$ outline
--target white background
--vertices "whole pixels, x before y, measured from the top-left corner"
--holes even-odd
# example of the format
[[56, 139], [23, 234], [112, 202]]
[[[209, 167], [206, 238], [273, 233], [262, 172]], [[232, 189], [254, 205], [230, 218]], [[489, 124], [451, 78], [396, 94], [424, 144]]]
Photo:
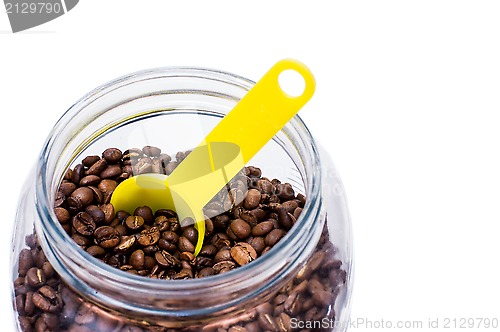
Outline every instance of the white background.
[[[421, 320], [426, 325], [429, 319], [462, 318], [500, 318], [500, 116], [500, 3], [496, 1], [339, 1], [335, 2], [259, 1], [169, 1], [83, 0], [67, 15], [23, 33], [11, 34], [6, 13], [0, 13], [0, 47], [1, 177], [1, 275], [0, 313], [4, 321], [10, 320], [9, 258], [11, 230], [20, 187], [54, 123], [73, 102], [93, 88], [118, 76], [141, 69], [161, 66], [188, 65], [218, 68], [256, 80], [276, 61], [285, 57], [294, 57], [306, 63], [317, 77], [316, 95], [300, 114], [317, 139], [327, 148], [338, 167], [346, 188], [354, 230], [356, 271], [351, 317], [379, 321]], [[375, 330], [358, 326], [352, 331]]]

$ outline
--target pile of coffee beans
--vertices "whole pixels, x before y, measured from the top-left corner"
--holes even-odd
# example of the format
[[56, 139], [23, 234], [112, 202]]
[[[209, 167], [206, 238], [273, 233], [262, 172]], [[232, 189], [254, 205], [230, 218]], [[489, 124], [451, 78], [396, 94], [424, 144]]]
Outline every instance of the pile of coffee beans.
[[276, 179], [270, 180], [262, 176], [260, 169], [252, 166], [246, 167], [224, 187], [204, 209], [207, 214], [214, 217], [205, 220], [204, 245], [198, 255], [194, 256], [198, 235], [192, 219], [179, 220], [175, 211], [165, 209], [153, 211], [147, 206], [137, 207], [132, 216], [123, 211], [114, 211], [114, 207], [109, 203], [112, 193], [120, 182], [133, 175], [155, 172], [154, 173], [170, 174], [188, 153], [177, 153], [174, 161], [157, 147], [147, 146], [141, 149], [130, 149], [122, 153], [118, 148], [110, 148], [104, 151], [101, 157], [94, 155], [85, 157], [80, 164], [68, 171], [60, 186], [54, 210], [58, 220], [76, 243], [90, 254], [119, 269], [144, 276], [163, 279], [183, 279], [208, 276], [225, 272], [253, 261], [271, 249], [287, 232], [294, 224], [301, 212], [305, 202], [303, 194], [296, 195], [290, 183], [282, 183]]
[[[118, 183], [134, 175], [148, 173], [170, 174], [189, 152], [180, 152], [175, 155], [175, 160], [155, 147], [147, 146], [141, 149], [130, 149], [123, 152], [116, 148], [106, 149], [101, 156], [92, 155], [84, 158], [81, 163], [68, 170], [59, 188], [55, 202], [54, 211], [59, 222], [74, 242], [89, 254], [118, 269], [150, 278], [165, 279], [181, 279], [198, 278], [223, 273], [249, 263], [263, 255], [282, 239], [298, 218], [305, 203], [305, 196], [295, 193], [291, 185], [263, 177], [259, 168], [250, 166], [245, 168], [226, 185], [205, 207], [206, 221], [203, 247], [196, 257], [194, 253], [199, 234], [190, 219], [179, 220], [175, 211], [165, 209], [153, 211], [147, 206], [138, 207], [132, 215], [122, 211], [115, 211], [109, 200]], [[118, 316], [113, 316], [87, 301], [68, 288], [46, 259], [35, 234], [26, 238], [27, 247], [19, 255], [19, 277], [14, 281], [15, 303], [22, 331], [177, 331], [172, 329], [133, 324]], [[247, 311], [241, 316], [208, 330], [217, 331], [292, 331], [291, 319], [310, 320], [335, 319], [333, 305], [346, 277], [341, 261], [334, 258], [335, 249], [325, 227], [314, 254], [290, 283], [277, 292], [271, 300]], [[181, 331], [201, 330], [197, 327]]]

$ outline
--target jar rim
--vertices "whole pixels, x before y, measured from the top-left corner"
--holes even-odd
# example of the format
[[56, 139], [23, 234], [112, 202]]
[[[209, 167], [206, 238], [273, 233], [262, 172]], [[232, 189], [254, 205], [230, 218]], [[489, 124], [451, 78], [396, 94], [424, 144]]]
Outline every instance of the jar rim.
[[[51, 256], [56, 261], [54, 266], [66, 281], [73, 287], [91, 294], [97, 293], [89, 284], [76, 280], [66, 280], [75, 273], [65, 266], [67, 261], [61, 262], [60, 250], [64, 250], [64, 255], [72, 261], [83, 267], [92, 265], [93, 269], [91, 273], [86, 272], [78, 276], [94, 278], [107, 281], [116, 286], [145, 291], [149, 290], [169, 296], [179, 296], [183, 294], [199, 294], [210, 291], [234, 292], [242, 289], [241, 281], [248, 281], [248, 275], [252, 276], [254, 284], [266, 280], [273, 275], [284, 273], [294, 267], [294, 262], [289, 262], [284, 270], [276, 264], [276, 259], [282, 259], [285, 252], [299, 254], [303, 251], [307, 242], [313, 235], [314, 224], [323, 214], [321, 195], [321, 167], [319, 151], [311, 134], [302, 120], [297, 114], [286, 126], [295, 130], [307, 149], [308, 155], [303, 157], [311, 164], [309, 182], [305, 186], [307, 200], [301, 215], [294, 226], [288, 232], [285, 238], [277, 243], [268, 253], [251, 263], [225, 273], [207, 277], [184, 280], [163, 280], [147, 278], [122, 271], [95, 258], [79, 248], [60, 226], [52, 208], [55, 194], [51, 181], [54, 175], [48, 167], [48, 159], [53, 157], [51, 151], [54, 143], [73, 117], [90, 103], [124, 85], [132, 84], [146, 78], [158, 75], [194, 77], [212, 80], [233, 85], [248, 91], [255, 83], [248, 79], [228, 72], [198, 67], [162, 67], [138, 71], [115, 79], [96, 88], [85, 95], [66, 111], [56, 124], [45, 143], [37, 167], [37, 177], [35, 189], [36, 209], [41, 221], [40, 226], [42, 241], [49, 257]], [[232, 303], [225, 303], [213, 308], [187, 310], [183, 309], [182, 315], [203, 315], [229, 307]], [[139, 308], [135, 305], [129, 309], [157, 315], [179, 315], [177, 311], [145, 307]], [[250, 297], [260, 290], [250, 290], [246, 295]], [[102, 300], [109, 302], [112, 298], [107, 297]]]

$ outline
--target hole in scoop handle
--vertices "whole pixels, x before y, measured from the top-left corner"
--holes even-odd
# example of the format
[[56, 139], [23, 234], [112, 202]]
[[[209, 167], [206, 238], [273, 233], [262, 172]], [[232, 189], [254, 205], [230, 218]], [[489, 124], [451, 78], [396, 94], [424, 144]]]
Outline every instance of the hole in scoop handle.
[[[315, 81], [313, 75], [305, 65], [298, 61], [290, 59], [285, 59], [276, 63], [256, 84], [205, 138], [204, 145], [213, 142], [229, 142], [237, 144], [241, 149], [245, 164], [309, 101], [315, 91]], [[297, 72], [303, 77], [305, 84], [304, 92], [299, 96], [290, 96], [283, 91], [279, 83], [279, 75], [286, 70], [293, 70]]]

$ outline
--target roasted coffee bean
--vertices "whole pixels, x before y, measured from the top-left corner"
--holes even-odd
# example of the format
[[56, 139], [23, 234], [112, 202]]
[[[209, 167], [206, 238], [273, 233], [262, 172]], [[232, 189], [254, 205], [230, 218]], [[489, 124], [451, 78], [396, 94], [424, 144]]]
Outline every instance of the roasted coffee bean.
[[114, 180], [110, 179], [103, 179], [97, 186], [99, 190], [100, 191], [105, 195], [107, 195], [112, 194], [118, 185], [118, 182]]
[[231, 220], [229, 216], [225, 215], [218, 215], [220, 216], [216, 216], [213, 221], [214, 223], [214, 227], [220, 230], [224, 230], [228, 227], [230, 220]]
[[92, 256], [97, 257], [101, 257], [105, 255], [106, 254], [106, 250], [102, 247], [98, 245], [94, 245], [87, 248], [86, 251], [88, 253]]
[[32, 287], [37, 288], [45, 284], [46, 282], [46, 277], [41, 268], [33, 267], [26, 272], [26, 280], [28, 284]]
[[140, 245], [145, 246], [149, 246], [157, 243], [160, 237], [160, 232], [157, 227], [151, 227], [151, 228], [143, 230], [140, 234], [137, 240]]
[[160, 266], [167, 267], [173, 267], [178, 266], [180, 265], [180, 261], [172, 255], [164, 250], [155, 253], [155, 258], [157, 262]]
[[84, 176], [79, 182], [79, 185], [82, 186], [93, 186], [98, 185], [101, 180], [101, 178], [99, 176], [95, 175], [86, 175], [88, 176]]
[[246, 166], [246, 173], [249, 175], [247, 176], [256, 177], [260, 177], [262, 174], [260, 168], [252, 166], [248, 166], [247, 168]]
[[80, 234], [85, 236], [89, 236], [93, 234], [96, 228], [96, 225], [93, 219], [88, 213], [84, 212], [79, 212], [78, 214], [74, 216], [72, 220], [72, 224], [76, 231]]
[[108, 165], [104, 170], [100, 172], [99, 176], [103, 179], [110, 179], [115, 178], [121, 174], [122, 173], [122, 169], [120, 165]]
[[254, 209], [254, 208], [258, 207], [258, 206], [260, 202], [261, 194], [258, 190], [254, 189], [249, 189], [244, 200], [244, 208], [250, 210]]
[[151, 173], [152, 169], [152, 159], [148, 157], [143, 157], [139, 159], [135, 165], [134, 164], [132, 165], [134, 174], [140, 174]]
[[230, 225], [230, 228], [233, 233], [240, 239], [245, 239], [250, 236], [251, 232], [251, 228], [249, 224], [243, 220], [241, 219], [237, 219], [233, 221], [232, 221]]
[[82, 161], [82, 163], [85, 167], [89, 167], [91, 166], [95, 163], [100, 159], [100, 157], [96, 155], [86, 156]]
[[84, 177], [85, 173], [85, 170], [83, 164], [79, 164], [74, 167], [72, 174], [72, 180], [71, 180], [74, 184], [78, 184], [80, 180]]
[[190, 227], [185, 228], [183, 232], [182, 236], [186, 238], [192, 243], [196, 243], [198, 239], [198, 231], [192, 226], [188, 226]]
[[156, 157], [160, 155], [161, 153], [161, 149], [157, 147], [151, 146], [147, 145], [149, 146], [145, 146], [142, 148], [142, 152], [146, 155], [152, 157]]
[[106, 249], [109, 248], [113, 248], [119, 244], [120, 242], [120, 235], [116, 229], [112, 227], [108, 226], [101, 226], [94, 231], [94, 237], [96, 244]]
[[77, 185], [72, 182], [64, 182], [60, 184], [59, 190], [66, 196], [70, 196], [73, 191], [77, 188]]
[[256, 183], [257, 188], [264, 194], [271, 194], [273, 191], [273, 186], [271, 182], [269, 180], [265, 179], [258, 179]]
[[71, 237], [75, 243], [79, 246], [84, 248], [90, 244], [91, 244], [91, 239], [80, 234], [76, 233], [77, 234], [73, 234]]
[[186, 237], [182, 236], [179, 239], [178, 247], [181, 252], [184, 251], [194, 253], [195, 249], [195, 247], [192, 242], [187, 239]]
[[217, 272], [215, 273], [222, 273], [227, 272], [235, 268], [236, 268], [236, 263], [235, 263], [232, 261], [223, 261], [215, 264], [214, 264], [212, 268]]
[[238, 263], [238, 265], [242, 266], [256, 259], [257, 258], [257, 254], [254, 248], [249, 244], [244, 242], [239, 242], [241, 243], [237, 243], [231, 248], [230, 252], [231, 256], [236, 263]]
[[258, 254], [261, 254], [266, 247], [265, 241], [263, 237], [254, 237], [249, 243], [255, 250]]
[[105, 159], [100, 159], [89, 167], [89, 168], [86, 172], [87, 175], [98, 175], [107, 167], [107, 163]]
[[115, 214], [114, 208], [112, 204], [105, 204], [100, 207], [102, 211], [103, 211], [105, 216], [104, 223], [108, 224], [112, 222], [113, 219]]
[[119, 149], [115, 148], [108, 148], [102, 153], [102, 157], [108, 162], [111, 163], [115, 163], [119, 162], [122, 158], [123, 154], [122, 153]]
[[265, 238], [265, 242], [267, 246], [274, 246], [285, 234], [285, 232], [281, 229], [273, 229], [272, 231], [267, 234]]
[[25, 276], [29, 269], [33, 267], [34, 264], [31, 252], [30, 250], [25, 248], [26, 249], [22, 249], [19, 255], [18, 266], [18, 273], [21, 277]]
[[232, 259], [230, 249], [223, 249], [216, 253], [216, 254], [214, 258], [214, 262], [217, 263], [223, 261], [233, 260]]
[[135, 251], [130, 255], [129, 264], [133, 266], [134, 269], [139, 270], [143, 269], [145, 264], [145, 256], [144, 251], [139, 249]]
[[296, 220], [297, 220], [302, 212], [303, 209], [300, 207], [298, 207], [294, 210], [293, 215]]
[[125, 223], [127, 227], [128, 228], [133, 231], [136, 231], [142, 228], [144, 224], [144, 218], [140, 216], [130, 216], [125, 219]]
[[178, 163], [174, 161], [170, 161], [165, 167], [165, 173], [166, 175], [170, 175], [175, 169], [177, 167]]
[[122, 238], [120, 242], [113, 250], [119, 253], [123, 253], [127, 252], [132, 249], [135, 245], [137, 241], [137, 238], [134, 235], [128, 236]]
[[177, 218], [177, 214], [175, 211], [168, 209], [160, 209], [156, 211], [155, 210], [154, 216], [155, 218], [160, 216], [164, 216], [168, 218], [168, 219], [173, 218]]
[[60, 296], [54, 289], [49, 286], [43, 286], [37, 290], [33, 295], [33, 302], [35, 306], [45, 312], [54, 313], [58, 312], [62, 307], [63, 304]]
[[200, 277], [198, 278], [214, 275], [216, 274], [215, 270], [211, 267], [207, 267], [202, 269], [198, 272], [197, 277]]
[[252, 228], [252, 235], [256, 237], [259, 237], [264, 236], [274, 229], [274, 225], [272, 221], [263, 221]]
[[[81, 207], [85, 207], [93, 202], [94, 194], [92, 190], [87, 187], [81, 187], [74, 190], [71, 195], [70, 198], [78, 202], [74, 203], [77, 204], [81, 204]], [[70, 203], [70, 201], [67, 202]], [[76, 205], [71, 205], [74, 206]]]
[[146, 206], [142, 206], [135, 209], [134, 214], [135, 216], [139, 216], [143, 218], [144, 222], [145, 223], [149, 225], [153, 223], [154, 219], [154, 216], [152, 211], [150, 207]]
[[104, 213], [98, 206], [94, 205], [90, 205], [85, 208], [85, 212], [89, 214], [92, 218], [96, 224], [100, 224], [104, 222], [105, 220], [105, 215]]
[[87, 187], [92, 190], [94, 197], [93, 196], [94, 201], [98, 204], [102, 204], [104, 201], [104, 196], [102, 192], [96, 187], [92, 186]]
[[158, 250], [159, 252], [160, 248], [159, 246], [155, 244], [156, 245], [152, 245], [144, 247], [143, 250], [146, 255], [154, 255]]
[[199, 253], [199, 255], [206, 256], [212, 256], [216, 254], [218, 250], [216, 246], [212, 244], [207, 244], [209, 245], [204, 245], [201, 249]]
[[289, 230], [294, 224], [296, 220], [294, 216], [290, 213], [283, 207], [279, 207], [277, 211], [278, 216], [278, 220], [280, 224], [285, 230]]
[[47, 279], [52, 278], [52, 277], [55, 273], [55, 271], [52, 266], [48, 261], [45, 261], [42, 266], [42, 268], [41, 268]]

